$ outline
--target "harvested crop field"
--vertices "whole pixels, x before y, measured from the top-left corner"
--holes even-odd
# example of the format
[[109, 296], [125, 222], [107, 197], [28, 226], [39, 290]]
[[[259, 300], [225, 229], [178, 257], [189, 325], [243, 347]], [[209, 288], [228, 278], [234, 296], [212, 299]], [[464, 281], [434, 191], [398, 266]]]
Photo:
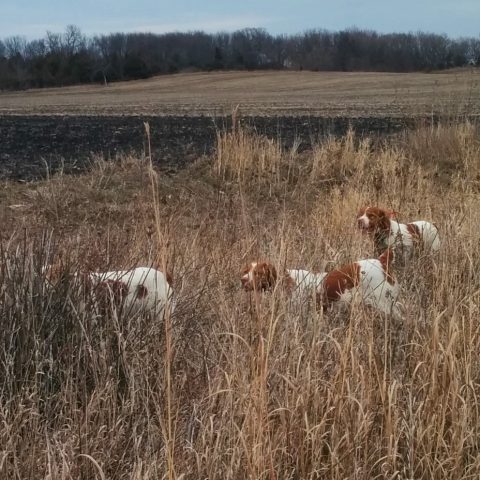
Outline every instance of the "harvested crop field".
[[49, 114], [136, 115], [210, 115], [219, 116], [228, 115], [236, 105], [241, 105], [242, 114], [255, 116], [298, 115], [308, 115], [360, 117], [386, 117], [440, 114], [480, 114], [480, 75], [478, 70], [471, 69], [439, 73], [411, 73], [407, 74], [389, 73], [307, 72], [229, 72], [189, 73], [155, 77], [147, 80], [113, 83], [107, 86], [95, 85], [37, 90], [0, 94], [0, 114]]

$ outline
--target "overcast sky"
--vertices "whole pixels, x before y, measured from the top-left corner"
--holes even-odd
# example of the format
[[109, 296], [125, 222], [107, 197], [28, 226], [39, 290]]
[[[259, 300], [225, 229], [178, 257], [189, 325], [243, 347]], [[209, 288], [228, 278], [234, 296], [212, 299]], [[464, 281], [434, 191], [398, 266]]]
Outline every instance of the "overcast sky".
[[76, 24], [87, 34], [139, 31], [157, 32], [203, 30], [208, 32], [231, 31], [247, 27], [263, 27], [271, 33], [295, 33], [314, 28], [337, 30], [355, 26], [359, 28], [372, 29], [382, 32], [393, 32], [424, 31], [447, 34], [454, 37], [480, 35], [480, 0], [171, 0], [72, 0], [0, 0], [0, 39], [12, 35], [23, 35], [30, 39], [44, 36], [46, 30], [62, 32], [67, 24]]

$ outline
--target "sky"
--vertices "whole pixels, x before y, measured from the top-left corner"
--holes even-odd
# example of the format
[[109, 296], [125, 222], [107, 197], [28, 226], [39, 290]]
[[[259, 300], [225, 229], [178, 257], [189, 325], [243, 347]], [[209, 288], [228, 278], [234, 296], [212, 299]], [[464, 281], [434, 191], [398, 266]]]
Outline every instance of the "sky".
[[231, 31], [248, 27], [261, 27], [273, 34], [293, 34], [316, 28], [339, 30], [352, 27], [376, 30], [380, 32], [411, 32], [422, 31], [447, 34], [452, 37], [471, 36], [479, 37], [480, 33], [480, 0], [277, 0], [134, 0], [0, 0], [0, 39], [17, 34], [31, 39], [43, 37], [46, 31], [63, 32], [67, 24], [75, 24], [87, 35], [117, 32], [147, 31], [156, 33], [199, 30], [208, 32]]

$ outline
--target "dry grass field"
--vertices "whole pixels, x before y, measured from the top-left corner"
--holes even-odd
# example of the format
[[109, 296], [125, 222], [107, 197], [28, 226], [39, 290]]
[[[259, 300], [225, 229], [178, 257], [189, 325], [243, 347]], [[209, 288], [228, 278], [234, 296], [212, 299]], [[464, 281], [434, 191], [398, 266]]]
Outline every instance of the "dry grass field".
[[[461, 124], [420, 129], [375, 145], [350, 133], [345, 138], [329, 139], [308, 152], [285, 151], [275, 142], [241, 130], [219, 133], [216, 154], [201, 159], [172, 176], [154, 172], [147, 158], [125, 158], [118, 165], [99, 160], [90, 172], [76, 177], [61, 175], [31, 184], [4, 182], [0, 191], [0, 219], [2, 226], [0, 285], [0, 477], [7, 479], [343, 479], [479, 479], [480, 468], [480, 133], [474, 125]], [[355, 211], [365, 204], [383, 205], [399, 211], [402, 220], [427, 219], [438, 224], [444, 244], [436, 256], [423, 255], [406, 268], [397, 268], [406, 315], [401, 324], [357, 306], [343, 314], [292, 305], [282, 288], [265, 295], [249, 294], [240, 290], [239, 270], [249, 259], [270, 258], [278, 265], [323, 269], [372, 255], [372, 243], [355, 229]], [[146, 316], [129, 317], [113, 308], [109, 318], [96, 318], [68, 283], [47, 289], [42, 274], [42, 265], [60, 259], [69, 270], [121, 269], [160, 260], [173, 271], [178, 309], [162, 323]], [[88, 87], [65, 99], [89, 97]]]
[[338, 116], [409, 116], [439, 114], [459, 115], [480, 113], [480, 74], [477, 68], [438, 73], [412, 73], [408, 74], [386, 73], [298, 72], [228, 72], [192, 73], [164, 76], [138, 81], [113, 83], [106, 87], [97, 85], [0, 93], [0, 114], [10, 113], [25, 114], [57, 114], [180, 115], [220, 115], [229, 114], [234, 106], [242, 104], [242, 113], [252, 115], [296, 115], [300, 114]]

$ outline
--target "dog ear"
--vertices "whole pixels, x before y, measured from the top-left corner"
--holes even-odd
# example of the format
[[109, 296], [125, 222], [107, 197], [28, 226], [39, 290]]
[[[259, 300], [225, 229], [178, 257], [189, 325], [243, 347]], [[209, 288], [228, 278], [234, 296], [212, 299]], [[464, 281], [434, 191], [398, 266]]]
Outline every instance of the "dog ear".
[[263, 287], [273, 288], [277, 280], [277, 272], [275, 266], [268, 262], [264, 261], [258, 263], [256, 268], [263, 278], [266, 283]]

